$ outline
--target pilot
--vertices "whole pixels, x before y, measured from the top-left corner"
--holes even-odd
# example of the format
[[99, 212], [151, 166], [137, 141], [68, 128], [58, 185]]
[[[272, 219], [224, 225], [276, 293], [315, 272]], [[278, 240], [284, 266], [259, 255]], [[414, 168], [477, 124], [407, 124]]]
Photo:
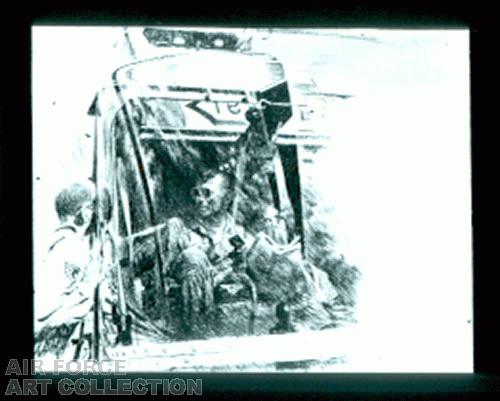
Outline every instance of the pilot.
[[[294, 321], [297, 315], [304, 315], [306, 328], [314, 328], [321, 327], [329, 317], [321, 304], [324, 291], [317, 284], [319, 273], [313, 268], [315, 275], [307, 272], [306, 264], [302, 259], [298, 243], [287, 244], [286, 231], [284, 226], [279, 227], [279, 219], [276, 209], [270, 207], [262, 213], [266, 229], [253, 236], [237, 223], [231, 213], [229, 208], [233, 195], [233, 176], [224, 170], [210, 169], [202, 174], [190, 192], [194, 203], [194, 212], [192, 218], [184, 220], [174, 218], [169, 220], [164, 238], [164, 249], [166, 253], [165, 274], [175, 280], [180, 286], [181, 319], [184, 338], [199, 338], [209, 334], [211, 317], [214, 309], [214, 288], [221, 283], [239, 283], [250, 286], [254, 305], [258, 296], [261, 301], [271, 305], [282, 303], [288, 307]], [[142, 251], [144, 255], [136, 254], [138, 262], [151, 253], [152, 246], [144, 246]], [[244, 261], [244, 268], [235, 266], [235, 260]], [[235, 253], [235, 243], [245, 244]]]
[[196, 335], [195, 332], [204, 331], [201, 327], [207, 323], [207, 319], [213, 306], [214, 287], [226, 279], [233, 271], [233, 260], [231, 256], [234, 249], [231, 239], [237, 236], [247, 245], [251, 239], [242, 227], [236, 223], [229, 210], [232, 192], [232, 176], [228, 172], [215, 169], [210, 169], [203, 173], [191, 191], [195, 212], [192, 220], [186, 223], [177, 218], [169, 220], [169, 229], [170, 233], [168, 241], [169, 257], [171, 264], [170, 274], [181, 284], [182, 304], [182, 319], [186, 335]]

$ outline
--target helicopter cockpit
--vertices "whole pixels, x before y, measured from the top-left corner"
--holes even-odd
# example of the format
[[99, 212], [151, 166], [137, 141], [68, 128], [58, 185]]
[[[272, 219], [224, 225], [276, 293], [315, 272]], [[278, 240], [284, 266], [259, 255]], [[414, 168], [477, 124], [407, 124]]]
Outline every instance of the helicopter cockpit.
[[[105, 188], [111, 195], [113, 214], [109, 227], [104, 230], [104, 222], [99, 223], [95, 243], [102, 244], [104, 231], [117, 243], [122, 242], [126, 245], [113, 255], [114, 263], [120, 263], [120, 314], [127, 314], [134, 309], [156, 322], [171, 336], [175, 319], [172, 304], [179, 293], [179, 286], [167, 279], [166, 267], [169, 263], [169, 250], [164, 239], [168, 235], [168, 221], [173, 218], [188, 222], [193, 218], [193, 202], [190, 192], [205, 169], [229, 170], [234, 178], [234, 195], [227, 211], [237, 223], [253, 236], [264, 230], [267, 210], [274, 209], [286, 232], [286, 245], [304, 256], [304, 240], [301, 191], [297, 144], [318, 139], [308, 133], [286, 130], [294, 112], [283, 65], [270, 55], [233, 51], [238, 42], [232, 35], [212, 34], [202, 36], [181, 31], [146, 28], [142, 33], [149, 43], [159, 47], [183, 47], [194, 43], [195, 49], [179, 49], [174, 53], [133, 61], [116, 69], [112, 75], [112, 84], [99, 91], [88, 113], [95, 118], [94, 178], [98, 187]], [[247, 290], [245, 297], [256, 304], [255, 285], [245, 279]], [[255, 334], [253, 324], [251, 329], [243, 328], [232, 334]], [[131, 343], [129, 332], [125, 337], [124, 343]], [[145, 248], [149, 249], [147, 258], [143, 257]], [[233, 243], [236, 253], [239, 241]], [[121, 331], [128, 330], [122, 323]]]

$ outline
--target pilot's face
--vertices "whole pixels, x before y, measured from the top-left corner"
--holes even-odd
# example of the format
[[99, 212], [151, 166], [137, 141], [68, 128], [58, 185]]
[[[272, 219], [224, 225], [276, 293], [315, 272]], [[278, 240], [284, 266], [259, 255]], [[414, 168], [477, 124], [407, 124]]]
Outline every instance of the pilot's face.
[[212, 216], [222, 211], [224, 200], [227, 194], [227, 183], [225, 177], [222, 175], [217, 175], [192, 189], [191, 193], [195, 202], [196, 208], [199, 216], [204, 218]]

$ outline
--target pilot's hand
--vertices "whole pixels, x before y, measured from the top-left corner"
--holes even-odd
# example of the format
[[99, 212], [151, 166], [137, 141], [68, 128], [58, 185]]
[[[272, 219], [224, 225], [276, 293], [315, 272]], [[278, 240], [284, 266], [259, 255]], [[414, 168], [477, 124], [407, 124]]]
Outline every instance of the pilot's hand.
[[138, 272], [142, 271], [153, 265], [156, 261], [156, 245], [154, 237], [152, 236], [142, 239], [138, 246], [135, 247], [134, 252], [134, 258], [133, 263], [134, 269]]

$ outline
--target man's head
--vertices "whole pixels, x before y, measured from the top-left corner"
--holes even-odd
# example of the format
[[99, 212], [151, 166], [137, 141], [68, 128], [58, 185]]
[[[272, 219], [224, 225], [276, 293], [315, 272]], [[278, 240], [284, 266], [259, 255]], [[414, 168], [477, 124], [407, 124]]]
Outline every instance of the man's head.
[[231, 186], [231, 180], [228, 174], [217, 170], [209, 170], [204, 172], [191, 191], [191, 195], [195, 203], [198, 215], [203, 218], [212, 217], [227, 210], [228, 204], [230, 200]]
[[89, 225], [92, 219], [94, 211], [95, 189], [91, 183], [74, 183], [61, 190], [56, 197], [55, 202], [55, 208], [61, 223], [66, 223], [73, 224], [85, 231]]

